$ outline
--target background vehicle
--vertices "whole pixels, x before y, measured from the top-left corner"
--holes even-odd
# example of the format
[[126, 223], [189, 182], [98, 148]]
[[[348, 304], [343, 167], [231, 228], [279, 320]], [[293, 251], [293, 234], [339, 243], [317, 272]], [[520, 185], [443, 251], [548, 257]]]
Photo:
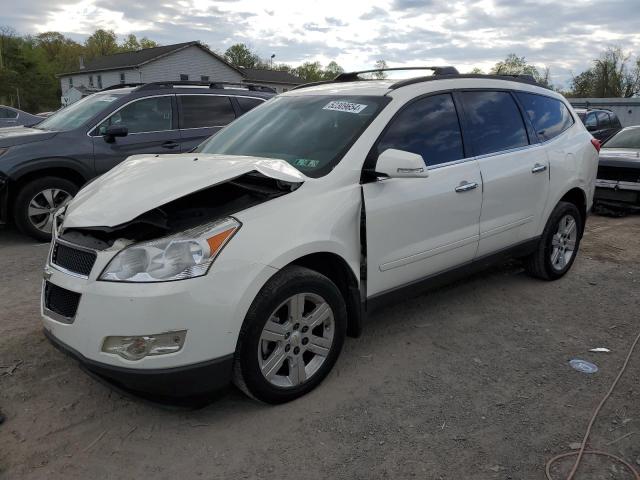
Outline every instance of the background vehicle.
[[335, 81], [308, 86], [281, 95], [247, 114], [202, 144], [194, 152], [170, 157], [135, 156], [86, 186], [60, 215], [62, 223], [55, 231], [43, 289], [43, 322], [49, 338], [96, 372], [126, 388], [162, 396], [200, 394], [233, 381], [249, 395], [272, 404], [288, 401], [307, 393], [321, 382], [336, 361], [346, 334], [359, 336], [366, 314], [383, 303], [482, 267], [507, 255], [522, 258], [529, 274], [550, 281], [565, 276], [575, 260], [594, 191], [599, 143], [586, 131], [562, 96], [519, 77], [460, 75], [451, 67], [434, 67], [435, 75], [404, 80], [358, 80], [356, 73], [342, 74]]
[[0, 104], [0, 128], [6, 127], [23, 126], [30, 127], [42, 121], [46, 117], [31, 114], [15, 108], [14, 107], [2, 106]]
[[595, 199], [599, 205], [611, 207], [621, 207], [632, 210], [640, 211], [640, 126], [631, 126], [623, 129], [604, 143], [600, 151], [599, 164], [596, 185]]
[[153, 83], [105, 90], [89, 96], [57, 112], [33, 128], [0, 130], [0, 222], [12, 219], [21, 231], [39, 240], [50, 240], [53, 212], [72, 198], [83, 184], [92, 178], [107, 171], [131, 155], [138, 154], [189, 152], [203, 140], [252, 108], [275, 95], [263, 87], [250, 85], [242, 87], [231, 84], [205, 84], [194, 82], [170, 82], [166, 83]]
[[621, 130], [622, 126], [618, 118], [615, 113], [609, 110], [601, 109], [576, 109], [575, 111], [593, 137], [603, 142]]

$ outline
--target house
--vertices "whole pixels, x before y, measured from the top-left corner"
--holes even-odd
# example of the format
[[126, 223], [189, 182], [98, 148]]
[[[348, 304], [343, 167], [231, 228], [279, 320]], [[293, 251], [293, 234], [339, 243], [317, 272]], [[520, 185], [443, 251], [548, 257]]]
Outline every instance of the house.
[[634, 125], [640, 125], [640, 97], [633, 97], [629, 98], [567, 98], [574, 108], [596, 108], [607, 109], [613, 111], [619, 119], [623, 127]]
[[59, 74], [62, 94], [61, 102], [64, 107], [96, 91], [119, 84], [147, 83], [158, 81], [188, 81], [250, 83], [271, 87], [279, 93], [286, 91], [305, 81], [287, 72], [264, 69], [247, 69], [234, 67], [222, 57], [198, 42], [190, 42], [144, 49], [99, 57], [86, 62], [81, 56], [78, 71]]
[[61, 100], [63, 105], [71, 103], [77, 96], [76, 90], [83, 85], [87, 91], [98, 90], [119, 84], [146, 83], [157, 81], [171, 81], [188, 80], [197, 81], [242, 82], [244, 77], [241, 71], [200, 43], [196, 41], [163, 46], [99, 57], [85, 63], [81, 57], [78, 71], [59, 74], [62, 96]]
[[288, 72], [284, 71], [256, 68], [240, 68], [244, 76], [244, 82], [262, 85], [270, 87], [276, 90], [277, 93], [285, 92], [298, 85], [306, 83], [304, 80]]

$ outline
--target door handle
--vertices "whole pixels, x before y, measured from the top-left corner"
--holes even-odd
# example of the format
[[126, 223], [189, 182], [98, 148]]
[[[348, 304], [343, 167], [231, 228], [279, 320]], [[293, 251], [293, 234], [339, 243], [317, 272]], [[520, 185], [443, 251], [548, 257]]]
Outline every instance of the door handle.
[[180, 146], [179, 145], [179, 144], [175, 142], [168, 141], [166, 142], [165, 142], [161, 145], [163, 148], [172, 149]]
[[455, 192], [460, 193], [470, 191], [478, 187], [478, 183], [474, 182], [472, 182], [462, 181], [459, 186], [455, 187]]
[[547, 166], [542, 164], [536, 163], [532, 169], [532, 173], [536, 174], [537, 173], [542, 172], [547, 170]]

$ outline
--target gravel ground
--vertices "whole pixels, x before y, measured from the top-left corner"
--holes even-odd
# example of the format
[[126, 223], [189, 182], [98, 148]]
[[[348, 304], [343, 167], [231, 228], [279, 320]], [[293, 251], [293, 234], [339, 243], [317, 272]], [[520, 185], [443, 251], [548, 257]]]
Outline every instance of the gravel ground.
[[[528, 278], [516, 262], [509, 263], [383, 310], [371, 317], [361, 339], [348, 339], [335, 369], [319, 388], [304, 398], [282, 406], [266, 406], [244, 398], [235, 388], [204, 409], [192, 411], [163, 409], [116, 393], [83, 373], [75, 362], [55, 350], [43, 337], [39, 317], [40, 278], [47, 246], [33, 244], [9, 229], [0, 230], [0, 410], [7, 416], [0, 428], [0, 478], [7, 479], [175, 479], [277, 478], [282, 479], [543, 479], [545, 461], [580, 441], [592, 412], [615, 378], [633, 339], [640, 332], [640, 217], [612, 218], [592, 216], [574, 269], [561, 281], [546, 283]], [[621, 456], [640, 469], [640, 348], [594, 428], [590, 445]], [[632, 479], [621, 467], [599, 458], [586, 458], [577, 479]], [[600, 372], [590, 376], [570, 369], [568, 361], [576, 356], [597, 363]], [[553, 470], [557, 479], [568, 469], [567, 461]], [[592, 347], [608, 347], [612, 353], [589, 353]]]

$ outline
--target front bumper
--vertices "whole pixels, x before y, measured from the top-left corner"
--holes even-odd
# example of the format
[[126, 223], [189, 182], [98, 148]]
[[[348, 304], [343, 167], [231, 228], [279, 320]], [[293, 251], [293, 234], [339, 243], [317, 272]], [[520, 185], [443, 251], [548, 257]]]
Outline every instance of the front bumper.
[[175, 399], [197, 397], [210, 394], [223, 389], [230, 383], [233, 363], [233, 354], [197, 364], [173, 368], [143, 370], [123, 367], [111, 366], [88, 359], [72, 348], [58, 340], [45, 328], [44, 332], [49, 341], [59, 350], [77, 360], [85, 370], [108, 382], [124, 392], [131, 393], [158, 402], [170, 402]]
[[640, 206], [640, 182], [634, 182], [618, 180], [614, 180], [596, 179], [596, 188], [594, 198], [597, 202], [607, 204], [619, 204], [633, 206]]

